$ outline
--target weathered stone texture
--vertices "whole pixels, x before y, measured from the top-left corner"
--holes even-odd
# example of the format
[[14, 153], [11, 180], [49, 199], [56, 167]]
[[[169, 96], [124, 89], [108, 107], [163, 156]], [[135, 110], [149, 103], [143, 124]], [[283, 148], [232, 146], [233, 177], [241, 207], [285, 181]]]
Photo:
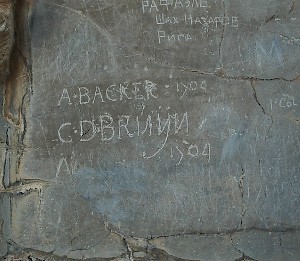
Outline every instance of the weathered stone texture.
[[145, 0], [39, 0], [35, 1], [11, 1], [10, 14], [14, 19], [14, 27], [5, 35], [14, 35], [2, 49], [7, 53], [0, 65], [6, 63], [7, 76], [4, 82], [3, 116], [0, 120], [0, 165], [2, 170], [0, 188], [0, 219], [3, 229], [0, 239], [0, 254], [8, 260], [15, 258], [23, 260], [66, 260], [78, 259], [131, 261], [135, 260], [268, 261], [298, 261], [300, 257], [299, 248], [300, 206], [300, 139], [299, 119], [300, 115], [299, 29], [300, 5], [297, 1], [175, 0], [171, 1]]
[[13, 10], [12, 1], [8, 0], [3, 0], [1, 1], [0, 2], [0, 37], [1, 41], [0, 46], [0, 81], [3, 82], [8, 74], [9, 66], [9, 59], [13, 42], [14, 22], [12, 8]]

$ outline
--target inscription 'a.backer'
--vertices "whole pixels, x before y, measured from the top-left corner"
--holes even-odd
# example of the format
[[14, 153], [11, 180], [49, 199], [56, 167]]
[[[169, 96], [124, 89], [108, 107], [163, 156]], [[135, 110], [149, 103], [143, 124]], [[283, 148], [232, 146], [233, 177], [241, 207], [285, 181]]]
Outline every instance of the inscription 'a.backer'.
[[86, 87], [78, 87], [78, 94], [71, 96], [67, 88], [64, 88], [61, 95], [57, 105], [60, 106], [63, 102], [69, 105], [73, 104], [72, 103], [72, 98], [79, 98], [79, 104], [81, 105], [98, 102], [103, 102], [108, 101], [115, 102], [125, 100], [143, 100], [145, 101], [158, 98], [156, 92], [157, 88], [155, 83], [148, 80], [143, 81], [145, 82], [134, 82], [131, 84], [127, 82], [122, 83], [118, 84], [113, 84], [108, 86], [104, 90], [97, 86], [92, 91]]

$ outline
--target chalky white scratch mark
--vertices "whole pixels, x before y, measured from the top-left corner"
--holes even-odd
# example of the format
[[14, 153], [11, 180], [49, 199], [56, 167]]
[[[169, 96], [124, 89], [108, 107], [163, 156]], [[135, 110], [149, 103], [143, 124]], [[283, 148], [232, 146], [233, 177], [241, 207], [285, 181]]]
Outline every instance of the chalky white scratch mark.
[[114, 68], [118, 68], [118, 64], [115, 58], [115, 56], [114, 51], [112, 47], [114, 46], [113, 40], [112, 40], [110, 35], [106, 30], [102, 28], [88, 16], [82, 13], [82, 12], [72, 8], [66, 5], [63, 5], [51, 2], [48, 2], [47, 4], [55, 6], [66, 9], [78, 15], [83, 19], [87, 21], [93, 25], [101, 35], [105, 37], [109, 43], [108, 46], [110, 49], [108, 53], [108, 54], [110, 57], [111, 62]]
[[198, 128], [199, 131], [202, 130], [202, 129], [204, 125], [207, 121], [207, 118], [205, 118], [201, 123]]
[[178, 147], [177, 145], [176, 148], [180, 154], [180, 158], [178, 162], [177, 164], [176, 162], [176, 166], [178, 166], [181, 162], [183, 158], [183, 153], [182, 152]]
[[168, 118], [168, 123], [167, 128], [166, 137], [162, 145], [154, 154], [150, 156], [146, 156], [146, 152], [144, 151], [142, 154], [143, 158], [148, 159], [155, 157], [159, 152], [163, 150], [168, 140], [170, 129], [170, 122]]

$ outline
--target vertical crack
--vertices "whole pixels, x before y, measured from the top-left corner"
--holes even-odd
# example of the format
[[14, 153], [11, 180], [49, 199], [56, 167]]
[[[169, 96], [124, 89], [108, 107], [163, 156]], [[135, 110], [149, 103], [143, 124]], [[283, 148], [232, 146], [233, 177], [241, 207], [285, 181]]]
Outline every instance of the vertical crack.
[[242, 206], [242, 208], [240, 216], [240, 226], [242, 229], [243, 225], [243, 217], [244, 217], [247, 210], [246, 203], [245, 205], [244, 192], [244, 178], [245, 174], [244, 171], [245, 173], [243, 166], [241, 166], [242, 172], [242, 174], [239, 180], [238, 184], [241, 196]]
[[285, 254], [282, 244], [282, 238], [280, 233], [279, 236], [279, 242], [282, 253]]
[[236, 247], [233, 241], [233, 239], [231, 235], [229, 235], [229, 239], [231, 244], [233, 247], [238, 253], [242, 254], [243, 257], [244, 255], [244, 254], [241, 250]]
[[[220, 61], [222, 60], [221, 57], [221, 51], [224, 38], [225, 30], [225, 23], [223, 23], [222, 33], [221, 34], [221, 38], [219, 44], [219, 52], [220, 66], [222, 62]], [[224, 18], [225, 20], [226, 15], [226, 11], [225, 0], [223, 0], [222, 5], [223, 3], [224, 14], [223, 12]]]
[[126, 238], [123, 238], [124, 244], [126, 248], [127, 252], [127, 256], [130, 261], [134, 261], [133, 255], [133, 251], [129, 245]]
[[131, 261], [134, 261], [133, 256], [133, 251], [130, 246], [129, 244], [126, 236], [115, 230], [109, 225], [108, 221], [103, 218], [103, 222], [105, 227], [109, 230], [111, 234], [115, 234], [119, 236], [121, 239], [126, 250], [126, 254], [127, 258]]
[[253, 80], [249, 80], [250, 83], [253, 91], [253, 96], [256, 102], [262, 111], [264, 115], [266, 115], [270, 117], [271, 123], [265, 135], [265, 140], [266, 140], [268, 136], [270, 131], [273, 126], [274, 121], [273, 120], [273, 116], [265, 111], [265, 110], [261, 103], [259, 102], [256, 91]]
[[253, 90], [253, 96], [256, 102], [261, 109], [264, 115], [265, 114], [266, 116], [266, 112], [264, 108], [258, 100], [256, 90], [254, 84], [252, 80], [250, 80], [250, 83]]
[[5, 151], [4, 160], [3, 168], [2, 170], [1, 189], [5, 189], [9, 184], [9, 179], [10, 161], [10, 140], [9, 133], [10, 129], [8, 127], [6, 130]]

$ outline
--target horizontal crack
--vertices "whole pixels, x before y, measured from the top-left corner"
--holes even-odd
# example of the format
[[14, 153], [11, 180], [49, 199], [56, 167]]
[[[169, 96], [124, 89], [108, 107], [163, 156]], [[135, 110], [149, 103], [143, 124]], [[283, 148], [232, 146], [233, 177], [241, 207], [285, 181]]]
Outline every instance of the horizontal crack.
[[144, 238], [147, 240], [150, 240], [164, 238], [178, 237], [191, 236], [219, 236], [234, 235], [239, 233], [243, 233], [253, 231], [260, 231], [268, 233], [283, 233], [299, 231], [300, 227], [296, 226], [294, 227], [273, 228], [261, 228], [257, 227], [243, 228], [225, 231], [217, 232], [198, 232], [182, 233], [166, 235], [152, 236]]
[[191, 68], [179, 67], [175, 67], [179, 70], [185, 71], [188, 72], [197, 73], [201, 75], [211, 76], [215, 76], [222, 79], [232, 80], [251, 81], [278, 81], [280, 80], [288, 82], [292, 82], [299, 81], [300, 79], [300, 75], [299, 75], [292, 79], [287, 79], [283, 77], [263, 78], [251, 76], [233, 76], [227, 75], [224, 71], [220, 69], [214, 72], [207, 72], [200, 70]]
[[[22, 247], [12, 240], [9, 240], [8, 243], [10, 246], [10, 250], [9, 252], [3, 260], [27, 261], [34, 261], [32, 260], [41, 261], [51, 261], [55, 260], [60, 261], [74, 260], [76, 259], [70, 258], [69, 259], [67, 255], [60, 255], [54, 254], [55, 250], [54, 250], [50, 252], [40, 251], [35, 249]], [[97, 260], [102, 261], [113, 261], [120, 260], [123, 256], [121, 255], [120, 257], [104, 258], [97, 258]], [[84, 251], [87, 249], [77, 249], [70, 251], [70, 253], [77, 250], [80, 251], [80, 250]], [[92, 258], [87, 258], [89, 259], [84, 259], [87, 260], [96, 260]]]
[[[24, 257], [32, 256], [38, 258], [45, 261], [48, 260], [53, 260], [54, 257], [56, 261], [57, 260], [74, 260], [65, 256], [59, 256], [54, 254], [55, 250], [50, 252], [46, 252], [35, 250], [30, 248], [26, 248], [20, 247], [17, 243], [12, 240], [8, 240], [8, 244], [11, 246], [9, 255], [15, 255], [11, 251], [17, 252], [15, 253], [16, 258], [21, 258], [18, 260], [27, 261], [32, 260], [28, 258], [25, 259]], [[200, 234], [201, 235], [225, 235], [229, 236], [230, 243], [235, 250], [243, 256], [234, 261], [239, 261], [250, 260], [257, 261], [250, 257], [245, 253], [236, 247], [233, 241], [232, 237], [234, 233], [246, 232], [250, 230], [260, 230], [264, 231], [268, 233], [273, 232], [280, 233], [294, 231], [299, 230], [300, 228], [287, 228], [283, 230], [257, 229], [254, 228], [250, 229], [245, 229], [231, 232], [231, 234], [228, 233]], [[150, 243], [145, 239], [148, 244], [145, 248], [145, 252], [149, 258], [148, 260], [166, 260], [164, 259], [160, 259], [159, 255], [163, 255], [165, 257], [172, 258], [177, 261], [187, 259], [182, 259], [172, 255], [161, 249], [155, 246]], [[124, 245], [127, 250], [126, 259], [124, 260], [131, 261], [135, 261], [134, 252], [130, 244], [126, 241], [128, 240], [127, 236], [115, 231], [105, 222], [105, 226], [113, 233], [119, 235], [124, 241]], [[181, 234], [176, 235], [165, 236], [155, 237], [151, 237], [151, 239], [163, 238], [172, 237], [192, 235], [192, 234]], [[118, 260], [118, 257], [114, 257], [110, 258], [98, 258], [97, 260], [107, 261]], [[72, 249], [69, 253], [82, 250], [84, 251], [89, 249], [81, 248], [83, 249]], [[119, 257], [124, 259], [124, 254]], [[195, 235], [200, 235], [198, 233], [192, 233]]]

